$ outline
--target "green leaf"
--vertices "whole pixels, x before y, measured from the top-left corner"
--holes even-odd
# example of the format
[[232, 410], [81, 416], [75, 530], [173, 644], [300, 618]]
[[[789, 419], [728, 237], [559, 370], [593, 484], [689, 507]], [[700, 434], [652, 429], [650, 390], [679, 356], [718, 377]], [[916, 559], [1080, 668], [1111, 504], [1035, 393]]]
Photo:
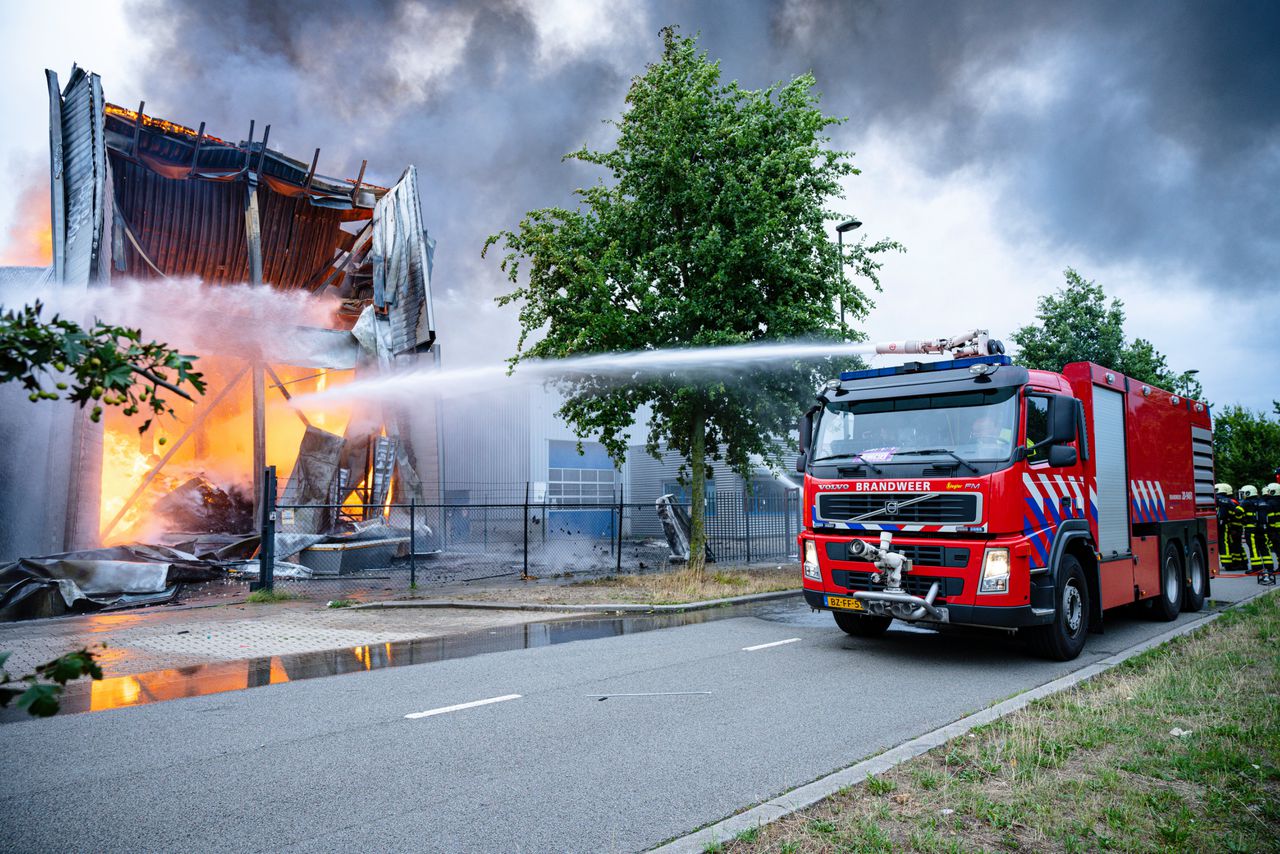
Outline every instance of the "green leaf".
[[17, 700], [16, 706], [26, 711], [32, 716], [47, 717], [55, 715], [60, 708], [59, 697], [63, 690], [59, 685], [35, 684], [27, 688]]

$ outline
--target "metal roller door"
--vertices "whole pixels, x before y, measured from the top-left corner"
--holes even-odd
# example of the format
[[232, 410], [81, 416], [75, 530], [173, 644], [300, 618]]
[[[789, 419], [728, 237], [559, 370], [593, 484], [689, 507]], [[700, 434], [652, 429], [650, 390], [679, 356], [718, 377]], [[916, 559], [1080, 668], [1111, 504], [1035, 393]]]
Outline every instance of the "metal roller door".
[[1130, 526], [1124, 426], [1124, 398], [1122, 392], [1095, 386], [1094, 391], [1095, 444], [1094, 453], [1097, 480], [1099, 549], [1104, 559], [1117, 554], [1127, 554], [1130, 550]]

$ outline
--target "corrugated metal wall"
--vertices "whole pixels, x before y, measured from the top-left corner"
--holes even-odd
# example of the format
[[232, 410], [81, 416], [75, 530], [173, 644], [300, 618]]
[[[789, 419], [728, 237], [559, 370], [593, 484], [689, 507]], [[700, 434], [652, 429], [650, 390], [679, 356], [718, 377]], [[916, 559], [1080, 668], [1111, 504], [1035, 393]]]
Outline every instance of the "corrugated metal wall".
[[[54, 191], [64, 194], [53, 206], [63, 211], [62, 226], [54, 235], [55, 269], [61, 270], [60, 286], [73, 289], [90, 287], [105, 281], [100, 274], [109, 267], [111, 247], [107, 235], [105, 210], [110, 198], [104, 133], [103, 100], [100, 78], [76, 68], [56, 105], [51, 97], [51, 124], [58, 123], [60, 144], [51, 153], [51, 174], [55, 176]], [[96, 546], [98, 537], [103, 439], [102, 425], [89, 421], [87, 409], [74, 408], [50, 425], [54, 433], [48, 452], [46, 473], [36, 476], [43, 486], [50, 519], [64, 519], [61, 548], [74, 549]], [[51, 95], [56, 94], [56, 76], [50, 75]], [[52, 484], [65, 484], [65, 496], [58, 495], [62, 488]], [[76, 317], [76, 321], [91, 322], [92, 317]]]
[[482, 500], [486, 493], [500, 493], [512, 499], [518, 484], [522, 498], [523, 482], [532, 479], [530, 465], [529, 388], [514, 384], [512, 389], [449, 398], [442, 403], [443, 459], [446, 502], [451, 494], [457, 500], [462, 500], [461, 493], [467, 493], [472, 501]]

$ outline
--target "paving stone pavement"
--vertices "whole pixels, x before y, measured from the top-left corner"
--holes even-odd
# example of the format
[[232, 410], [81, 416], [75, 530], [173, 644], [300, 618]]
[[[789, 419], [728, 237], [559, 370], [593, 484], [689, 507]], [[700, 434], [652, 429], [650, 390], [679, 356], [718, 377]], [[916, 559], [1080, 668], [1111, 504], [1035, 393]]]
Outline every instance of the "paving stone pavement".
[[513, 611], [437, 610], [394, 611], [330, 609], [311, 603], [285, 603], [270, 605], [233, 605], [169, 611], [159, 610], [28, 621], [0, 625], [0, 650], [13, 652], [5, 667], [10, 673], [21, 674], [68, 651], [105, 642], [108, 647], [99, 654], [106, 676], [117, 676], [203, 664], [210, 662], [321, 651], [441, 636], [558, 617], [558, 613]]

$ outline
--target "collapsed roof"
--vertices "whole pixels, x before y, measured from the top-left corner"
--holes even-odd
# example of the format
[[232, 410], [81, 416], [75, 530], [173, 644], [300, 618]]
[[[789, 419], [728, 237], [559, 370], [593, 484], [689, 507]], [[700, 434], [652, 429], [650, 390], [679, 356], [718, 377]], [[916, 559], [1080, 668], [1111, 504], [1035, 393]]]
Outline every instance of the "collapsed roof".
[[122, 277], [137, 279], [193, 276], [210, 285], [249, 283], [320, 294], [333, 289], [343, 301], [336, 323], [349, 329], [367, 305], [392, 326], [391, 347], [396, 355], [430, 349], [435, 337], [429, 280], [433, 245], [421, 222], [416, 169], [411, 165], [390, 190], [364, 182], [365, 162], [356, 178], [334, 178], [318, 173], [319, 148], [306, 163], [269, 148], [270, 125], [255, 140], [255, 123], [249, 122], [248, 139], [232, 143], [208, 133], [154, 117], [105, 102], [99, 77], [76, 67], [60, 92], [56, 73], [47, 72], [51, 110], [54, 279], [73, 285]]

